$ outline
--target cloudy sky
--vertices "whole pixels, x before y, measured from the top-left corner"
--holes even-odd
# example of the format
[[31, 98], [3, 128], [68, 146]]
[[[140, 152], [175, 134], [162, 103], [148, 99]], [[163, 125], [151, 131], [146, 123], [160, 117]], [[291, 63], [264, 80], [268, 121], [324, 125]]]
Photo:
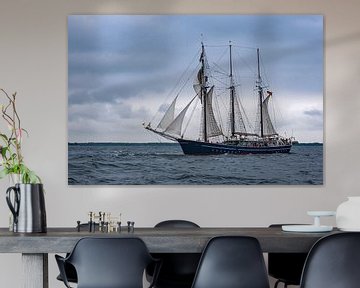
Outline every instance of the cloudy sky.
[[[278, 112], [275, 121], [277, 130], [281, 135], [294, 136], [301, 142], [323, 142], [323, 16], [313, 15], [220, 16], [210, 15], [206, 16], [190, 15], [173, 16], [87, 15], [68, 16], [68, 142], [156, 142], [158, 138], [142, 128], [142, 123], [152, 121], [154, 127], [165, 106], [170, 104], [177, 92], [174, 88], [185, 70], [194, 63], [194, 68], [198, 63], [198, 54], [202, 40], [206, 46], [210, 66], [218, 60], [224, 62], [224, 50], [231, 39], [235, 56], [240, 55], [239, 70], [241, 96], [244, 107], [254, 114], [254, 92], [250, 84], [250, 74], [255, 74], [256, 47], [260, 47], [263, 76], [273, 93], [274, 112]], [[247, 115], [250, 120], [256, 116]], [[245, 67], [250, 72], [245, 74]]]

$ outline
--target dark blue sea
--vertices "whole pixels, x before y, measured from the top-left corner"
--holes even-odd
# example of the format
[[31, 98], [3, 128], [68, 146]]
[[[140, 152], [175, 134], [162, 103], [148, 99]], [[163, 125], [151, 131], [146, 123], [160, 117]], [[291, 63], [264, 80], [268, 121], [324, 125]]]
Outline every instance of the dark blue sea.
[[143, 144], [133, 143], [129, 144], [119, 143], [88, 143], [84, 144], [72, 143], [68, 145], [68, 185], [75, 185], [196, 185], [258, 185], [323, 185], [323, 145], [294, 145], [289, 154], [249, 155], [224, 155], [198, 156], [184, 155], [179, 145], [175, 143], [149, 143]]

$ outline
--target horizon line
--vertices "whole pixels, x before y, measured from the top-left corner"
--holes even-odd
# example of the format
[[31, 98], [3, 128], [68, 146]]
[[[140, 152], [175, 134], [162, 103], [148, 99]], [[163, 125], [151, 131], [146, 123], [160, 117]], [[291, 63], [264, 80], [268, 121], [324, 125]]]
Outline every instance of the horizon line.
[[[68, 144], [179, 144], [176, 142], [120, 142], [110, 141], [108, 142], [104, 141], [96, 142], [92, 141], [84, 142], [78, 142], [74, 141], [76, 142], [68, 142]], [[309, 142], [301, 142], [297, 141], [297, 143], [294, 143], [295, 145], [300, 144], [325, 144], [322, 142], [315, 141]]]

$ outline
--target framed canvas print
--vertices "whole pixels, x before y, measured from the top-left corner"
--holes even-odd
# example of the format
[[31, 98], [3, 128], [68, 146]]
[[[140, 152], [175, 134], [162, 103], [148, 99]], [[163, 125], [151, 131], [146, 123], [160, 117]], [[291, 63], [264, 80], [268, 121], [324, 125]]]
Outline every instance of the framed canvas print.
[[68, 185], [172, 185], [176, 184], [251, 185], [261, 184], [292, 185], [323, 185], [323, 17], [319, 15], [73, 15], [68, 17]]

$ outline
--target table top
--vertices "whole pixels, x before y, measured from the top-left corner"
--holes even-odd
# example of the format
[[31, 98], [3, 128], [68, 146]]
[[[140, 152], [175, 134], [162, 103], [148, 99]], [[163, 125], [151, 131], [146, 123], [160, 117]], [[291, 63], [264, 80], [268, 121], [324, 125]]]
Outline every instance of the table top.
[[258, 239], [262, 248], [263, 252], [292, 252], [297, 253], [304, 252], [308, 252], [314, 243], [322, 237], [330, 234], [339, 233], [336, 229], [331, 232], [325, 233], [312, 233], [282, 232], [281, 227], [263, 228], [260, 227], [256, 228], [230, 227], [227, 228], [135, 228], [133, 232], [128, 232], [126, 228], [119, 232], [104, 233], [99, 231], [95, 232], [84, 231], [78, 232], [76, 228], [48, 228], [48, 233], [29, 233], [25, 234], [9, 232], [7, 228], [0, 228], [0, 253], [61, 253], [70, 252], [79, 239], [85, 237], [139, 237], [145, 242], [150, 252], [155, 253], [201, 253], [209, 239], [216, 236], [231, 235], [251, 236]]

